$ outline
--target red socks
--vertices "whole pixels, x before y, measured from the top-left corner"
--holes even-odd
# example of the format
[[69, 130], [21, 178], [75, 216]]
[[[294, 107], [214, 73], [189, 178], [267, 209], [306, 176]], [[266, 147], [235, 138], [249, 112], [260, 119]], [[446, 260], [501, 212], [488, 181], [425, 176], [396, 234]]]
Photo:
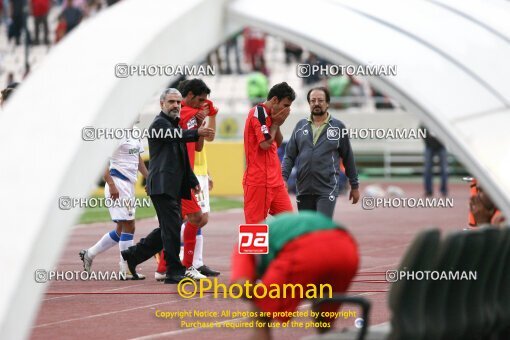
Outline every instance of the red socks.
[[[183, 237], [184, 251], [182, 264], [187, 268], [192, 266], [196, 241], [197, 232], [199, 228], [196, 225], [192, 224], [188, 221], [185, 226]], [[159, 254], [159, 261], [157, 269], [157, 272], [164, 273], [166, 272], [166, 263], [163, 249]]]
[[184, 251], [182, 264], [188, 269], [193, 263], [194, 252], [196, 243], [196, 237], [198, 229], [199, 229], [197, 225], [192, 224], [188, 221], [186, 223], [183, 235], [184, 242]]
[[157, 270], [157, 272], [162, 273], [166, 273], [166, 270], [167, 272], [165, 257], [163, 249], [159, 254], [159, 260]]

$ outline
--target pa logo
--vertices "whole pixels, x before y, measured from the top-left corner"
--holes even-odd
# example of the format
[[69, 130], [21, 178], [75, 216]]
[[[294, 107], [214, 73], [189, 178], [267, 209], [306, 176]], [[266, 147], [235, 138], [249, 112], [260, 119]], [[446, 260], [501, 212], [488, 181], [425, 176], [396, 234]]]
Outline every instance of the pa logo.
[[340, 128], [338, 127], [328, 127], [327, 132], [327, 136], [328, 140], [339, 140], [340, 138]]
[[268, 254], [268, 246], [269, 242], [268, 231], [268, 225], [264, 224], [244, 224], [239, 226], [239, 254]]

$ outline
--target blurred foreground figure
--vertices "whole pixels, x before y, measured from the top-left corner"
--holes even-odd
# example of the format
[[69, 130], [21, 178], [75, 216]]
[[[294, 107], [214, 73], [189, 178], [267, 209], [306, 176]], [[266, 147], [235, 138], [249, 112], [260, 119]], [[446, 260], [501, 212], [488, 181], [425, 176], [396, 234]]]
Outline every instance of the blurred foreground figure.
[[[290, 318], [289, 313], [294, 312], [303, 298], [318, 298], [322, 292], [325, 298], [334, 293], [342, 293], [347, 290], [358, 268], [359, 260], [358, 250], [356, 242], [346, 229], [329, 218], [317, 212], [306, 211], [298, 214], [286, 213], [278, 215], [268, 223], [268, 254], [257, 255], [241, 253], [237, 245], [234, 249], [232, 257], [232, 270], [231, 283], [246, 287], [247, 283], [254, 284], [243, 292], [243, 296], [251, 300], [254, 311], [270, 313], [271, 318], [257, 318], [258, 322], [263, 322], [265, 326], [254, 328], [253, 339], [270, 339], [270, 331], [268, 324], [273, 318], [286, 323]], [[324, 332], [330, 329], [334, 318], [319, 318], [317, 321], [323, 325], [318, 331]], [[322, 312], [334, 312], [339, 308], [339, 304], [329, 304], [322, 307]], [[275, 289], [279, 289], [279, 297], [267, 293]], [[311, 290], [315, 288], [317, 296], [311, 296]]]

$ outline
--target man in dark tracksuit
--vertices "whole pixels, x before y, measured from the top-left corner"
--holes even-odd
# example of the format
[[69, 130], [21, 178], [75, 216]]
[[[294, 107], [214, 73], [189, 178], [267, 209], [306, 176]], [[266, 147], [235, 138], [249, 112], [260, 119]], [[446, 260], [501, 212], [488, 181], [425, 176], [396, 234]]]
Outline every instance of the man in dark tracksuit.
[[282, 167], [282, 175], [286, 183], [295, 164], [297, 168], [297, 204], [299, 210], [311, 210], [318, 211], [331, 218], [333, 214], [339, 190], [340, 158], [345, 168], [346, 175], [349, 179], [351, 189], [349, 197], [354, 205], [359, 201], [358, 178], [354, 157], [348, 137], [341, 131], [346, 131], [345, 125], [340, 121], [332, 117], [327, 111], [331, 99], [327, 88], [319, 87], [310, 90], [306, 96], [310, 106], [311, 114], [309, 118], [300, 120], [297, 124], [287, 145]]
[[165, 283], [177, 283], [184, 278], [185, 270], [179, 258], [180, 244], [180, 230], [182, 222], [181, 211], [181, 198], [191, 199], [191, 188], [200, 191], [199, 183], [191, 168], [185, 142], [196, 142], [200, 136], [209, 137], [214, 136], [214, 131], [209, 128], [200, 127], [199, 129], [187, 130], [182, 130], [179, 125], [182, 96], [178, 90], [171, 88], [164, 91], [160, 98], [161, 113], [154, 120], [149, 129], [150, 134], [149, 141], [150, 160], [147, 181], [147, 191], [154, 205], [160, 225], [136, 245], [120, 253], [127, 262], [134, 279], [136, 279], [136, 265], [148, 259], [160, 251], [162, 247], [165, 251], [165, 257], [167, 268]]

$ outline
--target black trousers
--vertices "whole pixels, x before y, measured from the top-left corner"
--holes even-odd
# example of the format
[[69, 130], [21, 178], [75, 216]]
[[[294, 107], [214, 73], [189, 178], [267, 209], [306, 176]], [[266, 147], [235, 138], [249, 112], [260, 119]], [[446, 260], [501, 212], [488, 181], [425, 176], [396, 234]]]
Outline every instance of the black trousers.
[[42, 15], [44, 16], [34, 17], [35, 23], [34, 44], [39, 44], [39, 35], [41, 26], [42, 26], [43, 34], [43, 40], [44, 44], [49, 45], [49, 41], [48, 20], [47, 15]]
[[151, 199], [154, 205], [160, 225], [160, 227], [155, 229], [134, 246], [129, 248], [137, 262], [141, 263], [152, 257], [163, 249], [165, 250], [165, 258], [167, 265], [167, 275], [184, 274], [185, 269], [179, 258], [180, 244], [180, 231], [182, 222], [181, 211], [181, 201], [166, 195], [150, 195]]
[[333, 217], [333, 215], [337, 197], [332, 195], [298, 195], [297, 198], [297, 205], [299, 211], [306, 210], [311, 210], [319, 212], [331, 218]]

